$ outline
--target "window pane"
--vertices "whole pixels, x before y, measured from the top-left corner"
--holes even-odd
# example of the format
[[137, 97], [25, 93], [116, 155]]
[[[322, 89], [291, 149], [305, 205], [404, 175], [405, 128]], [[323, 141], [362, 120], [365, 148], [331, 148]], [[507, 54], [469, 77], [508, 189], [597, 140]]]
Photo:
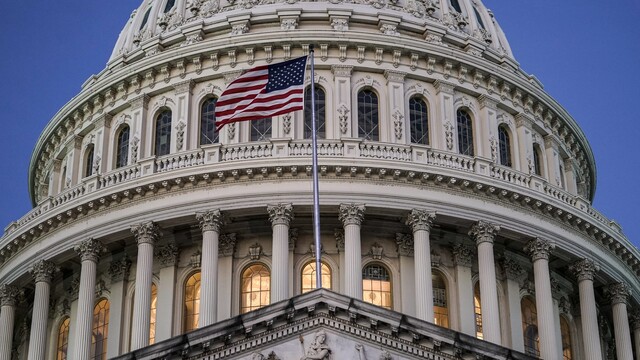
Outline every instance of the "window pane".
[[363, 269], [363, 281], [362, 285], [363, 289], [363, 300], [372, 304], [383, 307], [388, 309], [392, 309], [392, 298], [390, 276], [389, 272], [384, 266], [376, 264], [369, 265]]
[[[302, 274], [302, 294], [310, 291], [316, 289], [316, 262], [311, 262], [303, 267]], [[321, 263], [322, 288], [331, 289], [331, 270], [325, 263]]]
[[508, 131], [502, 126], [498, 127], [499, 147], [500, 165], [511, 167], [512, 165], [511, 157], [510, 138]]
[[429, 144], [428, 123], [427, 107], [425, 102], [421, 99], [417, 97], [412, 97], [409, 101], [410, 122], [411, 142], [412, 143], [427, 145]]
[[483, 339], [482, 318], [481, 300], [479, 283], [477, 283], [474, 289], [474, 308], [475, 316], [476, 334], [477, 339]]
[[156, 119], [155, 144], [155, 153], [157, 156], [161, 156], [169, 154], [170, 150], [171, 130], [171, 111], [167, 110], [160, 113]]
[[93, 173], [94, 150], [94, 149], [93, 145], [92, 147], [91, 145], [86, 151], [87, 151], [85, 161], [85, 177], [91, 176]]
[[183, 325], [184, 333], [198, 328], [200, 293], [201, 277], [201, 273], [197, 272], [190, 276], [185, 283], [184, 298], [184, 327]]
[[563, 360], [573, 360], [572, 351], [571, 334], [569, 324], [567, 320], [563, 317], [560, 318], [561, 332], [562, 345], [563, 355]]
[[150, 335], [149, 344], [154, 344], [155, 342], [156, 325], [157, 321], [156, 322], [157, 314], [157, 286], [154, 284], [152, 284], [151, 291], [151, 302], [150, 325]]
[[164, 9], [164, 13], [166, 13], [170, 11], [174, 6], [175, 4], [175, 0], [167, 0], [167, 2]]
[[358, 136], [366, 140], [379, 141], [379, 125], [378, 102], [378, 97], [372, 90], [363, 90], [358, 93]]
[[263, 141], [267, 140], [271, 138], [272, 126], [272, 118], [265, 118], [263, 119], [255, 120], [251, 121], [251, 141]]
[[254, 310], [258, 309], [269, 304], [270, 302], [270, 272], [263, 264], [256, 264], [250, 266], [242, 272], [241, 305], [241, 313], [245, 313]]
[[542, 176], [542, 164], [541, 160], [540, 149], [537, 144], [534, 144], [533, 153], [534, 171], [536, 175], [541, 176]]
[[128, 162], [129, 138], [130, 128], [126, 126], [121, 129], [118, 135], [117, 145], [116, 147], [117, 151], [116, 156], [116, 168], [127, 166]]
[[107, 342], [108, 334], [109, 313], [110, 303], [105, 299], [101, 299], [94, 308], [94, 317], [92, 333], [91, 360], [102, 360], [106, 359]]
[[539, 356], [539, 338], [537, 324], [537, 313], [535, 304], [528, 298], [523, 298], [521, 302], [521, 307], [523, 326], [523, 331], [525, 346], [525, 353], [529, 355]]
[[434, 305], [434, 323], [437, 325], [448, 328], [449, 327], [448, 316], [448, 306], [446, 286], [444, 279], [440, 274], [434, 273], [432, 275], [433, 301]]
[[69, 336], [70, 318], [66, 317], [60, 325], [58, 332], [57, 350], [56, 355], [56, 360], [66, 360], [67, 358]]
[[200, 144], [203, 145], [207, 144], [211, 144], [219, 142], [219, 135], [215, 128], [215, 106], [217, 99], [215, 98], [210, 98], [205, 101], [202, 105], [201, 109], [200, 134]]
[[462, 110], [457, 110], [457, 119], [458, 141], [459, 153], [463, 155], [474, 156], [473, 138], [473, 134], [471, 118], [467, 112]]
[[[322, 139], [326, 139], [325, 120], [325, 93], [323, 89], [317, 85], [315, 85], [315, 96], [316, 114], [317, 138]], [[305, 90], [304, 107], [304, 130], [303, 139], [312, 139], [312, 122], [311, 89], [309, 85]]]

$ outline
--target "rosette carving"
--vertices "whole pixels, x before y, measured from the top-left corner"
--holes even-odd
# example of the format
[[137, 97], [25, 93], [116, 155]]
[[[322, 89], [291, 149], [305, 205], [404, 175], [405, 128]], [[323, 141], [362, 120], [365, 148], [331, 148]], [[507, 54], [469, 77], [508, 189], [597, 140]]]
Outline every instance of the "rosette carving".
[[343, 229], [338, 228], [334, 229], [334, 234], [336, 241], [336, 248], [340, 251], [344, 251], [345, 249], [345, 238], [344, 229]]
[[235, 246], [237, 241], [236, 237], [236, 233], [230, 233], [228, 234], [224, 234], [220, 236], [219, 241], [219, 256], [232, 256], [235, 250]]
[[130, 259], [126, 256], [119, 260], [112, 261], [108, 270], [112, 282], [121, 281], [129, 277], [130, 268], [132, 263]]
[[131, 226], [131, 231], [134, 235], [138, 244], [149, 243], [153, 245], [162, 234], [157, 224], [151, 221], [147, 221], [136, 225]]
[[401, 256], [414, 256], [414, 243], [413, 236], [409, 234], [400, 233], [396, 233], [396, 237], [397, 251]]
[[454, 245], [452, 251], [454, 264], [457, 266], [471, 267], [474, 255], [474, 253], [471, 247], [464, 244], [458, 244], [460, 243]]
[[418, 230], [430, 231], [433, 225], [436, 216], [436, 212], [430, 212], [426, 210], [420, 209], [412, 209], [407, 218], [405, 224], [411, 227], [413, 232], [420, 231]]
[[36, 283], [43, 282], [50, 283], [54, 274], [59, 270], [59, 267], [54, 263], [50, 261], [46, 260], [40, 260], [34, 264], [34, 266], [30, 268], [29, 272], [31, 273], [34, 278]]
[[15, 286], [6, 284], [0, 285], [0, 306], [16, 306], [22, 296], [22, 291]]
[[98, 262], [100, 255], [106, 251], [106, 249], [103, 244], [99, 241], [92, 238], [88, 238], [90, 239], [85, 240], [74, 246], [74, 251], [80, 255], [82, 261], [89, 261]]
[[287, 204], [268, 205], [267, 210], [272, 226], [279, 225], [284, 225], [289, 226], [290, 222], [294, 219], [293, 208], [293, 204]]
[[607, 293], [611, 301], [612, 305], [621, 304], [619, 303], [627, 304], [629, 295], [630, 295], [630, 290], [628, 285], [624, 283], [616, 283], [608, 286], [607, 289]]
[[522, 267], [518, 262], [513, 259], [506, 257], [502, 262], [504, 273], [507, 278], [511, 280], [516, 280], [524, 273], [524, 269]]
[[534, 262], [541, 259], [548, 260], [551, 252], [555, 248], [555, 244], [551, 241], [538, 238], [535, 238], [527, 243], [524, 248], [524, 249], [531, 257]]
[[290, 228], [289, 231], [288, 243], [289, 251], [293, 251], [295, 248], [298, 241], [298, 235], [299, 231], [298, 228]]
[[203, 232], [210, 231], [220, 232], [221, 229], [224, 224], [223, 216], [219, 208], [214, 210], [210, 210], [203, 212], [196, 213], [196, 218], [199, 222], [199, 226]]
[[486, 242], [493, 243], [496, 235], [499, 230], [500, 230], [500, 226], [483, 220], [480, 220], [472, 226], [468, 234], [472, 239], [476, 241], [476, 245], [480, 245], [482, 242]]
[[569, 269], [576, 277], [579, 282], [585, 280], [593, 281], [595, 275], [600, 269], [599, 265], [594, 262], [592, 259], [584, 259], [576, 262], [571, 265]]
[[364, 218], [364, 213], [366, 209], [365, 204], [340, 204], [339, 211], [339, 219], [343, 224], [343, 226], [350, 225], [356, 225], [360, 226]]
[[179, 252], [179, 248], [175, 244], [171, 243], [163, 246], [158, 247], [155, 252], [155, 256], [158, 260], [161, 266], [164, 267], [175, 266], [178, 260]]

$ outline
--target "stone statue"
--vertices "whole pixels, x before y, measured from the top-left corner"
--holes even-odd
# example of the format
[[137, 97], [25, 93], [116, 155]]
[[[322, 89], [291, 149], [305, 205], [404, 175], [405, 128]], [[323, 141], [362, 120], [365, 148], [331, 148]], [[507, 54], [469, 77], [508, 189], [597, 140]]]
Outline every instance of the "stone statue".
[[313, 341], [307, 349], [305, 355], [300, 360], [326, 360], [330, 359], [331, 351], [326, 343], [326, 334], [324, 330], [320, 330], [315, 336]]

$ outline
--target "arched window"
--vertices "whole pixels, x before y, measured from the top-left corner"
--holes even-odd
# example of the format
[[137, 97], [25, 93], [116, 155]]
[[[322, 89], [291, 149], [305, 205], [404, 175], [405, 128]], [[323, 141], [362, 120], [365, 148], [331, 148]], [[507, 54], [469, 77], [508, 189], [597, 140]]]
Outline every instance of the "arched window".
[[157, 316], [157, 299], [158, 295], [157, 286], [152, 283], [151, 290], [151, 298], [150, 321], [150, 334], [149, 343], [150, 345], [155, 343], [156, 326], [157, 320], [156, 322]]
[[[60, 178], [60, 192], [61, 192], [67, 188], [67, 165], [63, 166]], [[66, 161], [66, 160], [67, 159], [63, 160]]]
[[439, 326], [449, 328], [448, 305], [447, 291], [446, 284], [444, 277], [440, 274], [434, 271], [432, 275], [433, 301], [434, 307], [433, 306], [434, 314], [434, 323]]
[[173, 8], [175, 4], [175, 0], [167, 0], [167, 2], [164, 9], [164, 13], [167, 13]]
[[537, 322], [537, 312], [535, 303], [529, 298], [526, 297], [521, 300], [521, 307], [523, 326], [524, 343], [525, 347], [525, 353], [529, 355], [539, 356], [539, 338]]
[[480, 290], [479, 281], [474, 288], [474, 305], [475, 321], [476, 337], [479, 339], [483, 339], [482, 316]]
[[429, 144], [428, 122], [428, 116], [427, 107], [425, 101], [418, 96], [410, 97], [409, 104], [409, 122], [411, 137], [411, 143], [427, 145]]
[[139, 30], [142, 30], [146, 25], [148, 21], [148, 19], [150, 15], [151, 8], [149, 8], [144, 15], [143, 19], [139, 28]]
[[[316, 122], [317, 139], [326, 139], [325, 114], [325, 92], [321, 87], [316, 84], [315, 87]], [[304, 97], [304, 130], [303, 139], [312, 139], [312, 121], [311, 90], [311, 86], [306, 87]]]
[[171, 120], [172, 114], [170, 110], [165, 110], [160, 113], [157, 117], [155, 123], [155, 156], [161, 156], [166, 155], [170, 153], [171, 129]]
[[[300, 292], [305, 293], [316, 289], [316, 265], [315, 261], [307, 263], [302, 270], [302, 288]], [[321, 263], [322, 288], [331, 289], [331, 270], [329, 266], [324, 263]]]
[[184, 333], [199, 328], [199, 311], [200, 301], [201, 279], [201, 272], [196, 272], [187, 279], [185, 283], [184, 294], [184, 328]]
[[109, 313], [110, 305], [108, 300], [104, 299], [100, 299], [94, 308], [93, 317], [92, 342], [90, 357], [91, 360], [106, 360], [107, 342], [108, 335]]
[[252, 120], [250, 123], [251, 128], [250, 137], [250, 141], [263, 141], [267, 140], [271, 138], [272, 128], [272, 118], [262, 118], [264, 119]]
[[375, 92], [369, 89], [365, 89], [358, 92], [357, 100], [358, 104], [358, 136], [366, 140], [379, 141], [379, 113], [378, 98]]
[[511, 167], [512, 165], [511, 155], [511, 151], [510, 136], [507, 129], [502, 125], [498, 127], [499, 149], [499, 156], [500, 164], [504, 166]]
[[92, 175], [93, 173], [94, 150], [94, 146], [90, 145], [86, 150], [85, 161], [85, 172], [84, 176], [87, 177]]
[[475, 16], [479, 26], [483, 29], [486, 29], [481, 16], [477, 9], [475, 7], [473, 8], [475, 15]]
[[207, 98], [203, 103], [201, 107], [200, 120], [200, 145], [212, 144], [219, 142], [219, 134], [216, 130], [215, 125], [215, 106], [218, 98]]
[[382, 264], [371, 264], [364, 267], [362, 275], [363, 287], [363, 300], [366, 302], [389, 309], [392, 309], [392, 293], [390, 273]]
[[67, 360], [69, 338], [70, 318], [66, 317], [60, 324], [58, 331], [57, 343], [56, 352], [56, 360]]
[[125, 125], [119, 132], [117, 137], [116, 150], [116, 160], [115, 167], [118, 168], [126, 166], [128, 164], [129, 142], [130, 130], [129, 126]]
[[569, 323], [567, 319], [562, 316], [560, 318], [561, 335], [562, 343], [563, 356], [563, 360], [573, 360], [572, 352], [571, 333]]
[[472, 121], [470, 116], [468, 112], [464, 110], [457, 110], [457, 121], [458, 143], [459, 154], [470, 156], [474, 156], [473, 132], [472, 125]]
[[270, 271], [264, 264], [254, 264], [249, 266], [242, 272], [241, 279], [241, 307], [240, 312], [244, 313], [261, 308], [262, 307], [270, 304]]
[[533, 161], [534, 173], [539, 176], [542, 176], [542, 157], [540, 148], [538, 144], [534, 144], [533, 147]]
[[458, 13], [462, 13], [462, 10], [458, 0], [450, 0], [451, 5]]

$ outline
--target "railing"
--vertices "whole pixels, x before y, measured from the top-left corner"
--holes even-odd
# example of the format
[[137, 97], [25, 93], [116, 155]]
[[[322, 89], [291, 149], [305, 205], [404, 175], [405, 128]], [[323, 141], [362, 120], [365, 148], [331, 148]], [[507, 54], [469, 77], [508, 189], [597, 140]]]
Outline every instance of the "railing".
[[98, 188], [100, 189], [112, 186], [134, 179], [139, 178], [141, 175], [140, 167], [137, 165], [130, 165], [130, 166], [117, 169], [109, 173], [103, 175], [99, 177], [98, 182]]
[[556, 199], [571, 206], [575, 206], [577, 202], [575, 196], [570, 194], [564, 190], [548, 185], [550, 184], [545, 184], [543, 189], [546, 195]]
[[272, 157], [273, 143], [262, 143], [260, 144], [253, 144], [223, 147], [221, 150], [220, 161], [248, 160], [262, 158]]
[[81, 196], [85, 193], [86, 189], [84, 184], [80, 184], [72, 188], [66, 190], [52, 199], [52, 206], [55, 207], [63, 204], [77, 198]]
[[[317, 152], [319, 156], [335, 156], [340, 157], [344, 156], [344, 145], [340, 142], [318, 142]], [[289, 156], [312, 156], [313, 149], [312, 148], [312, 144], [309, 140], [304, 142], [294, 142], [289, 144]]]
[[427, 164], [434, 166], [450, 168], [470, 172], [475, 172], [475, 160], [474, 158], [454, 153], [442, 152], [435, 150], [430, 149], [427, 154]]
[[183, 168], [197, 166], [204, 164], [204, 153], [202, 150], [198, 150], [187, 153], [183, 153], [179, 154], [169, 155], [156, 159], [155, 164], [155, 172], [163, 172]]
[[366, 143], [368, 144], [361, 143], [359, 147], [361, 157], [388, 160], [411, 161], [412, 157], [412, 153], [410, 147], [398, 145], [376, 144]]
[[530, 186], [531, 179], [529, 175], [516, 171], [510, 168], [505, 167], [496, 165], [492, 165], [490, 173], [491, 177], [520, 186], [529, 188]]

